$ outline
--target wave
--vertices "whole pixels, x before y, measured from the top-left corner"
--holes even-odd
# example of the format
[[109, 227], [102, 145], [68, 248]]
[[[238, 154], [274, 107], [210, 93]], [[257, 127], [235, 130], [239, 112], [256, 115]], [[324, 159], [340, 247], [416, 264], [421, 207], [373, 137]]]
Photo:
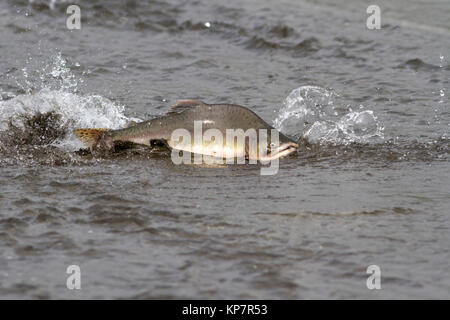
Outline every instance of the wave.
[[415, 71], [438, 71], [442, 69], [449, 70], [450, 70], [450, 66], [436, 65], [424, 62], [424, 61], [418, 58], [414, 58], [416, 59], [411, 59], [401, 64], [396, 67], [398, 69], [411, 69]]

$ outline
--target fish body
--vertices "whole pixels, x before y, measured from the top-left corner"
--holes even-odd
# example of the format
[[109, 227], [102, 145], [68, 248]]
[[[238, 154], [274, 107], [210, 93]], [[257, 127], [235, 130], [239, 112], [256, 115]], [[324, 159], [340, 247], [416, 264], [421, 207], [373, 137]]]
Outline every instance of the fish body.
[[[263, 155], [259, 150], [262, 142], [270, 154], [264, 156], [269, 158], [277, 153], [277, 158], [294, 152], [298, 147], [294, 140], [277, 131], [254, 112], [242, 106], [226, 104], [207, 104], [197, 100], [179, 100], [166, 115], [136, 124], [127, 128], [107, 131], [103, 129], [80, 129], [75, 131], [79, 138], [88, 143], [95, 149], [113, 149], [115, 142], [129, 142], [137, 144], [150, 146], [156, 141], [162, 141], [172, 149], [224, 158], [235, 157], [246, 157], [250, 159], [261, 159]], [[174, 136], [175, 130], [181, 130], [181, 135]], [[275, 131], [279, 139], [274, 139], [273, 135]], [[262, 139], [265, 130], [267, 139]], [[227, 133], [231, 139], [227, 141]], [[204, 138], [205, 133], [210, 139]], [[250, 146], [257, 146], [251, 150]], [[89, 130], [100, 130], [95, 132]]]

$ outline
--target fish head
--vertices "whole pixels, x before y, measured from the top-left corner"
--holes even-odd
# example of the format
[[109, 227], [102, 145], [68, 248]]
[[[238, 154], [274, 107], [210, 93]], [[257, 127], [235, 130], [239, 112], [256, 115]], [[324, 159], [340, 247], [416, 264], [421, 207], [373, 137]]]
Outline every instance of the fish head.
[[279, 139], [275, 140], [269, 139], [267, 147], [267, 157], [269, 160], [284, 157], [297, 151], [299, 147], [299, 145], [291, 139], [286, 137], [281, 134], [280, 133]]

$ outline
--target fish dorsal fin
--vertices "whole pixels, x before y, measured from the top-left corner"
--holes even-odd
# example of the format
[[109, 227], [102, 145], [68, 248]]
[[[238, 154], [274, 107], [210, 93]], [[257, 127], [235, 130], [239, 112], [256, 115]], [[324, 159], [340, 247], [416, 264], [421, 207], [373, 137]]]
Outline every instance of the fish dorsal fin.
[[181, 100], [177, 100], [168, 112], [169, 113], [178, 112], [200, 105], [205, 105], [205, 103], [199, 100], [191, 99], [183, 99]]

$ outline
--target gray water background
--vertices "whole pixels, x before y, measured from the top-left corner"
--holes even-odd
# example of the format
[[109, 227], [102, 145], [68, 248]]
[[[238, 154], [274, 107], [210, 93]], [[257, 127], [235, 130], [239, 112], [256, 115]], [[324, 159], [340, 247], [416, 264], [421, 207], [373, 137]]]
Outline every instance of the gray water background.
[[[82, 29], [70, 31], [66, 28], [68, 2], [9, 0], [0, 2], [0, 229], [0, 298], [48, 298], [81, 299], [96, 298], [311, 299], [382, 299], [450, 298], [449, 92], [450, 86], [450, 1], [285, 1], [80, 1]], [[146, 119], [165, 113], [178, 98], [200, 98], [207, 102], [244, 104], [272, 124], [283, 119], [280, 129], [304, 142], [298, 156], [283, 159], [276, 176], [260, 176], [258, 166], [175, 166], [167, 155], [140, 150], [107, 157], [78, 152], [71, 131], [82, 124], [121, 127], [131, 118]], [[331, 102], [332, 110], [344, 115], [356, 110], [371, 110], [382, 133], [355, 141], [339, 131], [341, 139], [328, 138], [333, 128], [325, 127], [315, 138], [307, 132], [313, 123], [286, 113], [286, 109], [313, 110], [330, 91], [337, 95]], [[25, 118], [49, 110], [60, 116], [45, 127], [42, 140], [30, 138]], [[298, 106], [287, 105], [285, 100], [295, 88], [316, 87], [319, 95]], [[66, 267], [75, 264], [81, 267], [82, 290], [66, 289]], [[367, 6], [375, 3], [381, 7], [382, 29], [366, 29]], [[381, 267], [381, 290], [366, 289], [366, 267], [374, 264]], [[333, 124], [326, 114], [312, 122]], [[11, 130], [10, 121], [25, 129]], [[47, 131], [55, 133], [56, 140], [46, 138]]]

